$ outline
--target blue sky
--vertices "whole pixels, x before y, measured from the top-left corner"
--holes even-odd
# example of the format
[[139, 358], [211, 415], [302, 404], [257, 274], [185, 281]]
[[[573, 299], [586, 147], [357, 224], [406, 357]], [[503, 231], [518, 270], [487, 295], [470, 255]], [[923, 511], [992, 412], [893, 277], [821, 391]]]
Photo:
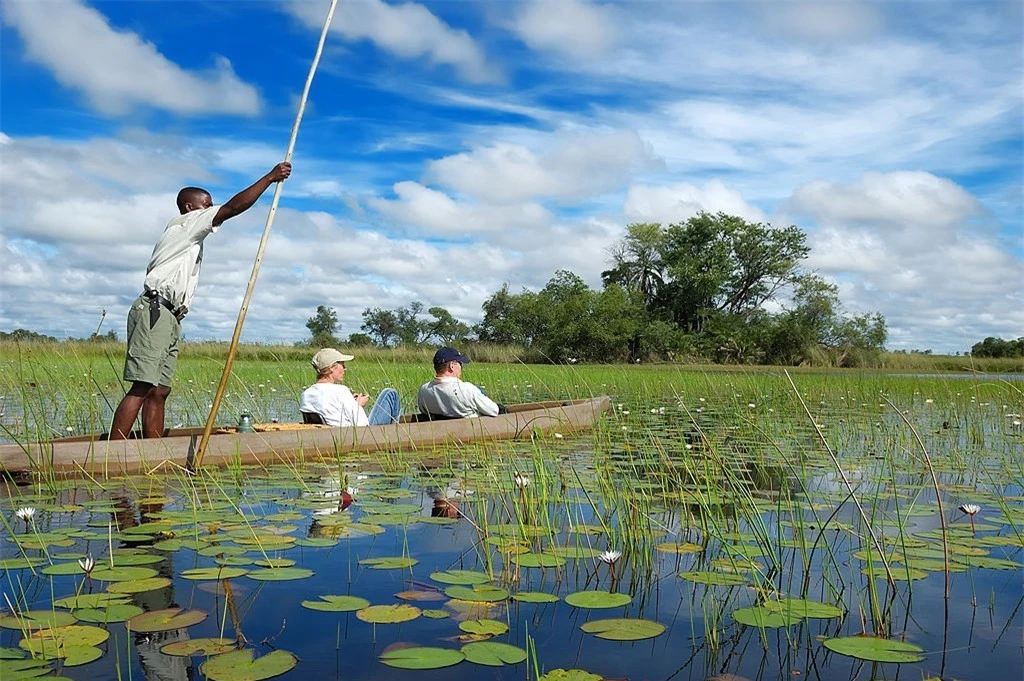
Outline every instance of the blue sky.
[[[889, 322], [891, 348], [963, 351], [986, 336], [1024, 336], [1024, 104], [1024, 18], [1020, 2], [590, 2], [582, 1], [394, 3], [378, 0], [341, 0], [315, 82], [243, 337], [251, 341], [295, 341], [308, 335], [303, 324], [320, 303], [338, 309], [344, 335], [358, 331], [363, 308], [439, 304], [469, 323], [479, 320], [481, 303], [501, 286], [540, 288], [559, 268], [572, 269], [597, 288], [609, 249], [631, 221], [681, 222], [702, 209], [804, 228], [813, 251], [805, 266], [837, 282], [850, 313], [881, 311]], [[151, 247], [174, 212], [173, 196], [183, 184], [205, 185], [221, 203], [281, 159], [329, 0], [191, 1], [0, 0], [0, 249], [3, 259], [0, 329], [28, 328], [60, 336], [87, 336], [100, 320], [122, 336], [127, 306], [139, 290]], [[229, 338], [270, 204], [266, 199], [207, 240], [202, 280], [184, 331], [189, 339]]]

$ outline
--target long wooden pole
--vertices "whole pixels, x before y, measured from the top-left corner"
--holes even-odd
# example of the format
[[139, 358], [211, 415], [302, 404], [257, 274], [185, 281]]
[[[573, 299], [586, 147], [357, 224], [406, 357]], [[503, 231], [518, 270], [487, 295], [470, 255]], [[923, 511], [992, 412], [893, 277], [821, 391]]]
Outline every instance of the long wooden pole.
[[[284, 181], [276, 183], [272, 202], [244, 298], [238, 316], [229, 348], [227, 358], [198, 449], [196, 450], [194, 468], [200, 468], [226, 387], [228, 382], [248, 307], [252, 296], [273, 221], [275, 216]], [[284, 161], [290, 161], [295, 147], [298, 131], [314, 76], [319, 62], [338, 0], [331, 0], [331, 4], [323, 27], [315, 55], [307, 77], [292, 130]]]

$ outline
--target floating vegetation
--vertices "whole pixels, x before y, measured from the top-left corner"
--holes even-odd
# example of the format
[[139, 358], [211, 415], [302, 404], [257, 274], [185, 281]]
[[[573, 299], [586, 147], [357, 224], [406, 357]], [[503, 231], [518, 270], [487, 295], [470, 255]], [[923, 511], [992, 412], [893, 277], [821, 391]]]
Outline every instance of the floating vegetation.
[[[0, 677], [13, 679], [75, 672], [96, 681], [156, 676], [167, 658], [215, 681], [270, 678], [291, 670], [312, 679], [336, 675], [335, 658], [346, 661], [344, 676], [355, 680], [389, 675], [384, 666], [412, 670], [444, 669], [445, 678], [469, 681], [485, 673], [497, 679], [592, 681], [602, 678], [812, 678], [845, 681], [870, 661], [872, 677], [995, 678], [1018, 662], [1024, 590], [1016, 576], [1024, 567], [1024, 439], [1004, 414], [1021, 412], [1021, 391], [1000, 381], [947, 381], [842, 373], [794, 375], [792, 385], [779, 374], [697, 374], [642, 366], [626, 371], [574, 367], [571, 372], [546, 374], [544, 393], [560, 398], [610, 392], [617, 407], [592, 434], [518, 442], [452, 443], [422, 452], [387, 451], [323, 461], [96, 480], [43, 476], [22, 487], [7, 483], [0, 561], [6, 601], [0, 619]], [[526, 394], [522, 380], [497, 376], [493, 389], [513, 397]]]

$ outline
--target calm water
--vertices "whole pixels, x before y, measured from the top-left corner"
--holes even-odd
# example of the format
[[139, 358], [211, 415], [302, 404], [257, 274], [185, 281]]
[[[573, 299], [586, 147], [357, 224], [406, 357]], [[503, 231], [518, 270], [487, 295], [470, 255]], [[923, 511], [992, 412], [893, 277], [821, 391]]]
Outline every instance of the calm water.
[[[760, 432], [735, 428], [736, 413], [708, 409], [695, 419], [711, 433], [713, 456], [673, 399], [651, 414], [620, 408], [596, 436], [466, 448], [429, 458], [375, 455], [333, 471], [322, 467], [220, 475], [192, 486], [185, 480], [134, 479], [125, 484], [68, 483], [61, 490], [19, 490], [9, 504], [39, 507], [32, 532], [8, 510], [8, 522], [19, 538], [53, 531], [65, 546], [47, 546], [50, 559], [59, 562], [131, 547], [164, 557], [151, 567], [172, 584], [130, 598], [144, 610], [177, 607], [207, 612], [207, 620], [186, 629], [150, 635], [128, 634], [123, 623], [111, 624], [102, 659], [59, 672], [71, 679], [199, 680], [202, 659], [165, 656], [159, 647], [176, 640], [241, 633], [259, 656], [278, 649], [293, 652], [301, 661], [280, 679], [534, 679], [532, 663], [493, 667], [464, 662], [440, 670], [394, 670], [377, 660], [382, 651], [404, 644], [460, 649], [460, 620], [489, 619], [506, 623], [510, 631], [490, 639], [524, 648], [532, 641], [540, 670], [582, 668], [610, 679], [706, 680], [727, 673], [750, 679], [1017, 679], [1023, 667], [1024, 589], [1021, 569], [968, 568], [951, 574], [948, 607], [943, 572], [934, 569], [939, 519], [930, 477], [909, 450], [912, 440], [897, 420], [843, 405], [819, 414], [878, 535], [894, 536], [902, 519], [904, 542], [921, 550], [925, 575], [888, 592], [883, 578], [876, 581], [891, 635], [924, 648], [924, 662], [898, 665], [864, 662], [828, 651], [820, 639], [861, 633], [871, 609], [864, 561], [855, 554], [869, 544], [866, 530], [839, 477], [807, 427], [783, 426], [766, 413]], [[943, 415], [914, 414], [929, 444], [941, 441], [963, 457], [987, 447], [988, 463], [940, 468], [945, 516], [960, 551], [1022, 563], [1021, 438], [1000, 412], [975, 424], [942, 428]], [[734, 623], [731, 612], [757, 603], [764, 594], [788, 594], [840, 605], [846, 615], [763, 630]], [[448, 617], [372, 625], [349, 613], [319, 612], [302, 607], [301, 601], [328, 594], [361, 596], [373, 604], [403, 603], [395, 594], [410, 591], [432, 600], [408, 602], [422, 609], [444, 610]], [[504, 600], [490, 606], [450, 600], [433, 572], [454, 569], [491, 571], [493, 583], [513, 593], [540, 591], [561, 597], [558, 603], [536, 604]], [[0, 577], [3, 595], [34, 610], [49, 610], [52, 600], [90, 589], [82, 575], [35, 576], [27, 569], [10, 569]], [[258, 569], [248, 561], [285, 557], [313, 575], [295, 581], [258, 581], [243, 575], [225, 582], [186, 580], [182, 571], [218, 565], [217, 545], [245, 570]], [[579, 629], [590, 620], [637, 617], [663, 624], [666, 631], [646, 641], [606, 641]], [[511, 534], [531, 554], [559, 545], [575, 555], [557, 567], [517, 567], [506, 551]], [[568, 593], [611, 589], [632, 596], [630, 604], [605, 610], [573, 608], [563, 600]], [[758, 566], [736, 586], [709, 586], [681, 579], [678, 573], [699, 570], [728, 575], [751, 561]], [[255, 547], [237, 542], [256, 531], [261, 536], [338, 541], [332, 546]], [[162, 517], [171, 526], [146, 541], [129, 541], [123, 529]], [[418, 563], [401, 569], [371, 569], [360, 560], [408, 556]], [[958, 503], [980, 502], [975, 539]], [[680, 554], [657, 548], [670, 542], [696, 542], [703, 550]], [[613, 567], [593, 557], [608, 548], [624, 552]], [[1, 542], [3, 560], [21, 555], [11, 536]], [[3, 629], [0, 646], [17, 646], [21, 632]], [[354, 488], [355, 503], [338, 511], [345, 488]], [[816, 550], [804, 552], [792, 540], [800, 534]], [[525, 488], [514, 484], [517, 470], [530, 477]], [[94, 580], [90, 590], [100, 592], [109, 584]], [[732, 470], [722, 483], [722, 461]]]

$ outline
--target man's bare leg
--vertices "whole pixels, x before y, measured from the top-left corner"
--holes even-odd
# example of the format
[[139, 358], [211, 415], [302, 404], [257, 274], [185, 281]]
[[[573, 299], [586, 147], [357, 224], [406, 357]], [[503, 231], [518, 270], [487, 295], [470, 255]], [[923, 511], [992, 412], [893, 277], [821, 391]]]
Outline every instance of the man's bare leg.
[[145, 399], [142, 409], [143, 438], [163, 437], [164, 432], [165, 410], [166, 400], [172, 390], [169, 386], [157, 385], [152, 388]]
[[139, 413], [143, 406], [147, 397], [156, 386], [148, 383], [135, 381], [114, 412], [109, 439], [114, 440], [125, 439], [129, 437]]

